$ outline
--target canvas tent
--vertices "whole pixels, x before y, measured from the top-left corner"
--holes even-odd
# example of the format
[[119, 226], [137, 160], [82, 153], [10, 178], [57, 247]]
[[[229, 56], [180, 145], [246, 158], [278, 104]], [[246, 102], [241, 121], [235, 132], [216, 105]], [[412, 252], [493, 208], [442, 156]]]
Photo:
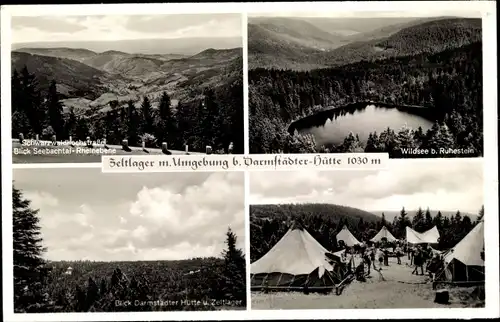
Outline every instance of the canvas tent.
[[443, 254], [444, 260], [446, 267], [445, 272], [447, 280], [458, 281], [484, 281], [484, 261], [481, 257], [481, 254], [484, 250], [484, 223], [481, 221], [458, 243], [454, 247]]
[[375, 242], [380, 242], [384, 237], [389, 242], [393, 242], [397, 240], [385, 226], [384, 225], [381, 229], [370, 241]]
[[328, 251], [318, 242], [302, 227], [292, 227], [288, 231], [267, 253], [255, 262], [251, 264], [251, 281], [252, 289], [265, 287], [272, 288], [286, 288], [307, 287], [312, 289], [316, 287], [332, 287], [340, 281], [342, 273], [341, 269], [343, 265], [339, 259], [335, 264], [335, 258], [341, 254], [330, 254], [334, 259], [327, 258]]
[[359, 245], [361, 244], [356, 238], [349, 230], [347, 227], [347, 226], [344, 225], [342, 229], [336, 236], [337, 241], [338, 243], [341, 239], [343, 241], [346, 246], [351, 247], [355, 245]]
[[409, 227], [406, 227], [406, 241], [411, 244], [435, 244], [439, 243], [440, 234], [439, 233], [436, 226], [434, 226], [434, 227], [422, 233], [419, 233]]

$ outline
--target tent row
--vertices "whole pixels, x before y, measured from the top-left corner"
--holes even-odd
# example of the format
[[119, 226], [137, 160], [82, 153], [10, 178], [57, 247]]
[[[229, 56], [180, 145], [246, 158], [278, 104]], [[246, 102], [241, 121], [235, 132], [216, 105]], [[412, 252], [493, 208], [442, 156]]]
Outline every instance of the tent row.
[[[324, 247], [301, 226], [292, 226], [282, 238], [263, 256], [251, 265], [251, 285], [253, 290], [265, 288], [284, 289], [307, 288], [332, 288], [339, 284], [346, 275], [349, 267], [354, 259], [352, 255], [346, 255], [344, 250], [334, 253], [330, 252]], [[482, 221], [453, 248], [442, 253], [445, 264], [444, 272], [446, 279], [451, 281], [470, 280], [484, 280], [484, 260], [480, 255], [484, 248], [484, 227]], [[407, 239], [410, 235], [409, 242], [420, 243], [424, 242], [431, 243], [439, 238], [439, 232], [434, 228], [421, 234], [411, 230], [407, 230]], [[361, 243], [353, 236], [345, 226], [337, 235], [337, 240], [343, 240], [348, 247]], [[371, 241], [378, 241], [385, 237], [388, 241], [396, 240], [387, 229], [382, 229]]]
[[[343, 226], [342, 230], [336, 235], [337, 242], [338, 241], [342, 240], [347, 247], [350, 247], [363, 244], [348, 230], [347, 226]], [[381, 242], [385, 238], [389, 242], [393, 242], [397, 240], [387, 228], [384, 225], [379, 232], [369, 241], [374, 242]]]

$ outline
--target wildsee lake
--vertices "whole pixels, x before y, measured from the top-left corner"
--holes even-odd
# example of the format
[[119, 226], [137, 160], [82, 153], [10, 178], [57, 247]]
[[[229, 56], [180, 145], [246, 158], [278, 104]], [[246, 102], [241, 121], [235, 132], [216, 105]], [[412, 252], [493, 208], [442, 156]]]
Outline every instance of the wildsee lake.
[[[288, 129], [291, 134], [297, 131], [301, 134], [312, 134], [316, 141], [317, 146], [328, 145], [333, 144], [337, 146], [343, 143], [344, 139], [352, 132], [359, 135], [360, 140], [365, 144], [370, 133], [377, 132], [378, 135], [389, 127], [397, 132], [405, 125], [415, 130], [422, 126], [424, 133], [433, 126], [433, 122], [426, 118], [419, 115], [425, 115], [426, 109], [417, 107], [402, 107], [382, 106], [364, 103], [357, 103], [342, 108], [338, 108], [322, 111], [313, 115], [308, 116], [292, 123]], [[410, 109], [420, 112], [418, 114], [409, 112]]]

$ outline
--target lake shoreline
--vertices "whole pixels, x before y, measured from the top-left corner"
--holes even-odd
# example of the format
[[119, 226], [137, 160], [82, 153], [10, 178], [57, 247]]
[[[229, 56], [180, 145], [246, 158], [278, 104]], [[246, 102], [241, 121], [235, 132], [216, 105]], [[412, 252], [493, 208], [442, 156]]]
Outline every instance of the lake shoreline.
[[431, 116], [430, 110], [433, 110], [429, 107], [417, 105], [406, 105], [372, 101], [364, 101], [360, 102], [352, 103], [339, 107], [330, 108], [318, 111], [312, 114], [294, 121], [289, 124], [287, 131], [292, 135], [297, 131], [307, 128], [321, 126], [325, 124], [326, 120], [333, 119], [335, 113], [342, 111], [364, 110], [367, 106], [372, 105], [379, 108], [395, 108], [400, 111], [419, 116], [424, 118], [432, 122], [435, 122], [435, 118]]

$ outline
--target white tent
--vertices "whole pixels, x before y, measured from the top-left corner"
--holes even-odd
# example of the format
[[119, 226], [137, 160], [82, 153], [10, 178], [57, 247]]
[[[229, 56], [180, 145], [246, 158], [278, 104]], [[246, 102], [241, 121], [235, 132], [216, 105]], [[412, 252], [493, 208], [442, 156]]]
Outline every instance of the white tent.
[[483, 222], [480, 222], [456, 245], [451, 249], [447, 253], [444, 257], [445, 263], [449, 264], [453, 259], [455, 259], [468, 266], [484, 266], [484, 260], [482, 260], [480, 254], [484, 248], [484, 227]]
[[380, 242], [385, 237], [388, 242], [393, 242], [397, 240], [385, 226], [383, 226], [379, 232], [370, 240], [373, 242]]
[[435, 244], [439, 243], [439, 239], [440, 235], [438, 230], [436, 226], [435, 226], [429, 230], [422, 233], [419, 233], [409, 227], [406, 227], [406, 241], [411, 244]]
[[361, 244], [356, 238], [349, 230], [347, 227], [347, 226], [344, 225], [342, 229], [336, 236], [337, 242], [341, 240], [345, 243], [346, 246], [351, 247], [355, 245], [359, 245]]
[[422, 239], [425, 243], [434, 244], [435, 244], [439, 243], [440, 234], [436, 226], [434, 226], [434, 227], [422, 233]]
[[332, 265], [328, 262], [325, 254], [329, 252], [320, 244], [304, 229], [296, 229], [291, 229], [285, 234], [271, 250], [258, 260], [251, 264], [251, 273], [255, 274], [279, 272], [294, 275], [308, 274], [320, 267], [320, 278], [325, 270], [332, 270]]
[[334, 279], [331, 273], [336, 268], [332, 262], [325, 255], [329, 252], [304, 229], [291, 227], [288, 231], [267, 253], [255, 262], [251, 264], [252, 286], [259, 287], [265, 285], [273, 287], [290, 287], [307, 285], [311, 287], [322, 286], [330, 286], [335, 284]]
[[459, 242], [452, 248], [447, 251], [443, 254], [446, 267], [445, 269], [446, 279], [460, 282], [463, 281], [484, 281], [484, 261], [480, 253], [484, 251], [484, 223], [481, 221]]

